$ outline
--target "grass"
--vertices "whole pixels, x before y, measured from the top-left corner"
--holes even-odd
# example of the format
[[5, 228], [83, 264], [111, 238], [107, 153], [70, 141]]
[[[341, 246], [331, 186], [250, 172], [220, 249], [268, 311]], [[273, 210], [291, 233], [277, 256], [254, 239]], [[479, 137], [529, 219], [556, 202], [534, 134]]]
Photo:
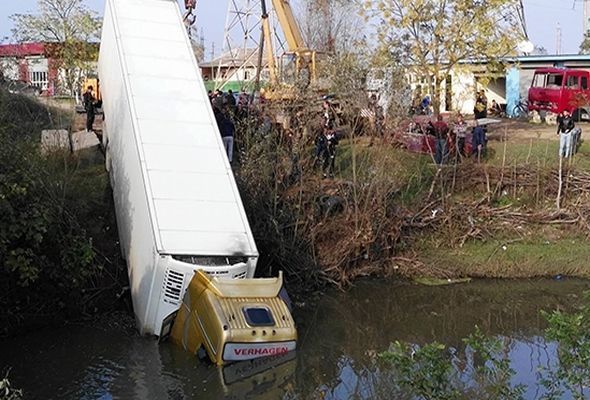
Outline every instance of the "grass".
[[[360, 182], [369, 181], [377, 174], [383, 174], [380, 178], [387, 181], [399, 190], [399, 197], [402, 205], [410, 207], [420, 195], [427, 191], [430, 186], [435, 169], [428, 166], [433, 163], [431, 157], [424, 155], [412, 153], [405, 150], [376, 142], [373, 146], [368, 146], [368, 138], [362, 138], [355, 143], [354, 154], [356, 158], [356, 166], [357, 178]], [[336, 161], [336, 175], [342, 179], [353, 180], [353, 146], [350, 140], [343, 140], [339, 146]]]
[[[423, 262], [450, 272], [457, 276], [468, 277], [509, 278], [516, 278], [563, 275], [590, 278], [590, 247], [586, 238], [580, 235], [568, 234], [564, 232], [541, 232], [532, 237], [528, 237], [521, 239], [498, 239], [483, 241], [468, 241], [463, 247], [454, 249], [443, 246], [436, 248], [432, 245], [434, 241], [424, 238], [419, 245], [418, 253]], [[558, 233], [558, 237], [553, 236]]]
[[[418, 255], [418, 259], [427, 265], [446, 271], [455, 277], [526, 278], [524, 277], [567, 275], [590, 278], [590, 247], [587, 239], [576, 227], [565, 226], [525, 226], [520, 236], [495, 237], [487, 240], [470, 240], [460, 248], [452, 248], [447, 245], [448, 241], [439, 234], [430, 232], [423, 236], [410, 238], [403, 251]], [[403, 207], [411, 208], [419, 204], [429, 189], [435, 169], [430, 156], [412, 153], [405, 150], [378, 143], [372, 146], [362, 139], [358, 139], [355, 149], [357, 177], [359, 182], [370, 181], [371, 175], [380, 170], [399, 188], [400, 195], [395, 198]], [[560, 142], [556, 139], [537, 138], [529, 139], [513, 138], [506, 142], [490, 140], [489, 145], [489, 156], [486, 161], [487, 165], [512, 167], [528, 165], [532, 168], [557, 168], [559, 164], [558, 150]], [[353, 148], [350, 140], [343, 140], [338, 148], [336, 174], [343, 179], [352, 180]], [[515, 198], [507, 195], [496, 199], [494, 205], [499, 207], [507, 205], [522, 206], [531, 209], [549, 204], [521, 193]], [[576, 169], [590, 169], [590, 144], [583, 143], [578, 153], [570, 161]], [[455, 201], [460, 201], [461, 197], [469, 198], [468, 191], [454, 194]]]
[[[547, 167], [558, 167], [559, 163], [559, 140], [537, 139], [531, 139], [527, 141], [523, 140], [508, 141], [505, 147], [506, 151], [504, 164], [507, 166], [518, 165], [529, 165]], [[502, 166], [504, 155], [504, 142], [491, 141], [487, 144], [490, 151], [490, 155], [487, 162], [492, 165]], [[586, 169], [590, 168], [590, 144], [583, 143], [579, 151], [572, 159], [572, 165], [578, 168]]]

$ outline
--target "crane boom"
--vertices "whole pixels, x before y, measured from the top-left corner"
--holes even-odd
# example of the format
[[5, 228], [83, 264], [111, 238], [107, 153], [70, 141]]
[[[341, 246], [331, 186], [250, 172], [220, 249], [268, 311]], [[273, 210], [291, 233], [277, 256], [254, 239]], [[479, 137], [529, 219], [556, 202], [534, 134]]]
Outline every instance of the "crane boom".
[[286, 39], [289, 51], [294, 52], [307, 51], [301, 32], [295, 18], [291, 7], [288, 0], [272, 0], [272, 3], [278, 18], [280, 24]]

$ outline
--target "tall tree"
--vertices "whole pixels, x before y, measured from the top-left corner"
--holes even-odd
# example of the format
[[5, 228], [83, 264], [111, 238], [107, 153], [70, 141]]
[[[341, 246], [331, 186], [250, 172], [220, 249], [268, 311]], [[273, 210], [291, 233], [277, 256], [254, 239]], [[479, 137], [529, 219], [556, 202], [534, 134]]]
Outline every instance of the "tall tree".
[[587, 34], [584, 34], [584, 38], [581, 44], [580, 43], [580, 48], [579, 53], [582, 54], [590, 54], [590, 35], [589, 33], [585, 33]]
[[523, 39], [523, 35], [517, 12], [518, 0], [364, 0], [366, 20], [378, 21], [377, 32], [379, 43], [392, 57], [398, 59], [406, 68], [422, 78], [426, 78], [433, 89], [433, 105], [437, 114], [440, 110], [440, 101], [441, 85], [451, 71], [461, 63], [468, 60], [487, 60], [489, 65], [494, 65], [505, 56], [515, 54], [516, 44]]
[[347, 52], [354, 48], [356, 42], [364, 35], [363, 26], [363, 22], [359, 15], [360, 8], [358, 3], [353, 0], [304, 0], [299, 2], [298, 17], [299, 24], [307, 46], [311, 49], [319, 52], [326, 53]]
[[15, 40], [19, 42], [43, 42], [48, 44], [49, 55], [57, 62], [57, 67], [62, 71], [63, 85], [61, 89], [73, 94], [79, 89], [81, 79], [90, 70], [90, 63], [96, 60], [98, 52], [98, 43], [101, 27], [101, 19], [85, 5], [85, 0], [38, 0], [38, 14], [15, 14], [11, 16], [14, 24], [12, 31]]

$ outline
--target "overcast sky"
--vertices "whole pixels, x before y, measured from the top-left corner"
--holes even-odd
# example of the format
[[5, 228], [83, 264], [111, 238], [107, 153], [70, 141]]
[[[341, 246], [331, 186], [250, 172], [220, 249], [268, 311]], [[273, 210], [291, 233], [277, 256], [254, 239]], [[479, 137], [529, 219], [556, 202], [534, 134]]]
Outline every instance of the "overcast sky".
[[[582, 39], [583, 23], [582, 12], [583, 0], [524, 0], [528, 27], [530, 39], [535, 45], [545, 47], [550, 54], [555, 53], [557, 41], [557, 23], [561, 28], [561, 54], [577, 53]], [[206, 52], [206, 57], [209, 58], [211, 51], [212, 43], [215, 42], [215, 54], [219, 55], [224, 32], [225, 17], [227, 10], [227, 0], [200, 0], [198, 4], [198, 26], [203, 32], [205, 38]], [[0, 40], [5, 37], [4, 42], [10, 41], [12, 25], [8, 17], [15, 13], [21, 13], [36, 12], [36, 0], [0, 0]], [[102, 14], [105, 0], [86, 0], [86, 4], [91, 8]], [[296, 4], [296, 0], [291, 1]]]

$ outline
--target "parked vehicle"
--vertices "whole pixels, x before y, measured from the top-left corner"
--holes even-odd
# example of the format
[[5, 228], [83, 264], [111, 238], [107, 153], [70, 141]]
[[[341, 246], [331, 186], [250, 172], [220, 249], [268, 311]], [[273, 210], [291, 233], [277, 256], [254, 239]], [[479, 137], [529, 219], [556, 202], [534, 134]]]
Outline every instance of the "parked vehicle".
[[589, 88], [590, 72], [585, 70], [564, 68], [541, 68], [536, 70], [534, 76], [528, 95], [529, 111], [542, 111], [554, 113], [560, 113], [565, 110], [569, 110], [577, 121], [586, 116], [590, 115], [589, 106], [590, 92]]
[[103, 23], [99, 62], [99, 73], [105, 118], [103, 126], [103, 145], [113, 193], [121, 250], [127, 265], [134, 310], [140, 333], [160, 336], [169, 332], [171, 321], [196, 270], [202, 270], [213, 276], [236, 278], [250, 278], [254, 276], [258, 253], [223, 144], [177, 3], [170, 1], [142, 1], [140, 7], [129, 1], [107, 0]]

